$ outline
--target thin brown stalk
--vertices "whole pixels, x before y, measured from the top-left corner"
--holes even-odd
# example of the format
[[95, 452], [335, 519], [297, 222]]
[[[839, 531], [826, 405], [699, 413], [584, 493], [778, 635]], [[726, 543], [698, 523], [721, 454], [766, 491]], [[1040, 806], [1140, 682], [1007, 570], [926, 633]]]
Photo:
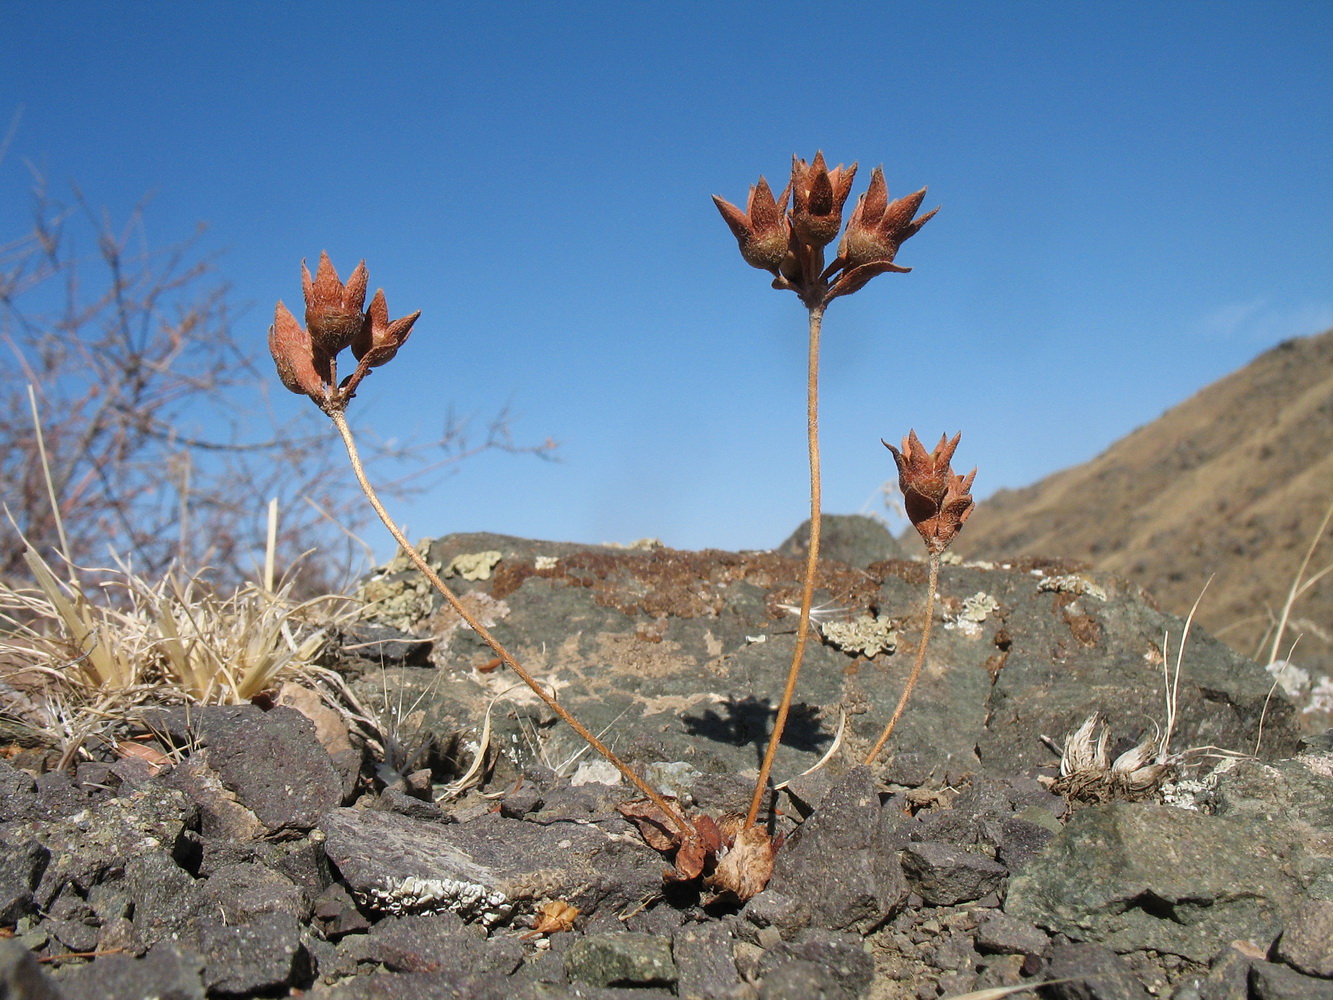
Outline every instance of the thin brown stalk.
[[766, 749], [745, 823], [747, 828], [755, 823], [764, 797], [775, 756], [785, 727], [807, 643], [819, 548], [821, 517], [821, 483], [818, 435], [818, 384], [819, 346], [823, 309], [822, 304], [810, 307], [807, 382], [807, 429], [810, 475], [811, 516], [809, 542], [794, 653], [771, 736]]
[[384, 508], [366, 475], [344, 413], [338, 409], [329, 409], [328, 413], [344, 442], [355, 475], [370, 504], [403, 551], [453, 609], [495, 653], [558, 717], [574, 729], [577, 734], [606, 759], [633, 785], [670, 819], [684, 836], [693, 836], [693, 829], [680, 813], [539, 685], [532, 676], [472, 614], [409, 541]]
[[865, 765], [871, 765], [889, 739], [904, 712], [913, 689], [916, 684], [922, 669], [932, 629], [934, 597], [938, 584], [940, 557], [939, 552], [931, 552], [929, 558], [929, 572], [928, 589], [923, 630], [914, 665], [904, 690], [891, 717], [874, 746], [865, 759]]

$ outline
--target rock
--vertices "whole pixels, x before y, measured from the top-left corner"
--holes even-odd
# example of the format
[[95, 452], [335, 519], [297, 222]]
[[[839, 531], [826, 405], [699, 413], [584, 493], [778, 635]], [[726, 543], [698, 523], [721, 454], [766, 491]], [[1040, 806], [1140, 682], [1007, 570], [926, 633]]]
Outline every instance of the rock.
[[1262, 824], [1211, 817], [1176, 808], [1145, 804], [1116, 804], [1080, 810], [1040, 857], [1010, 881], [1005, 912], [1078, 940], [1102, 942], [1118, 952], [1151, 949], [1205, 962], [1230, 940], [1247, 939], [1266, 949], [1281, 928], [1281, 913], [1294, 899], [1295, 887], [1281, 869], [1276, 848], [1269, 842]]
[[12, 766], [7, 762], [0, 759], [0, 824], [29, 818], [36, 812], [37, 792], [36, 783], [31, 775]]
[[669, 942], [653, 935], [622, 932], [588, 935], [574, 944], [566, 956], [566, 968], [571, 982], [596, 986], [666, 986], [677, 982], [678, 973]]
[[[265, 712], [252, 705], [195, 707], [189, 712], [175, 708], [146, 712], [146, 721], [178, 743], [194, 747], [192, 756], [201, 758], [235, 802], [251, 812], [267, 835], [310, 830], [317, 824], [321, 812], [341, 804], [342, 780], [316, 736], [313, 722], [294, 709], [281, 707]], [[218, 795], [199, 795], [200, 808], [218, 810]], [[230, 826], [222, 821], [224, 834]]]
[[34, 805], [35, 812], [46, 818], [55, 819], [71, 815], [85, 809], [89, 802], [88, 795], [74, 784], [69, 775], [61, 771], [49, 771], [38, 776], [36, 780], [37, 795]]
[[347, 975], [360, 967], [382, 967], [392, 972], [444, 974], [460, 980], [472, 974], [489, 971], [497, 976], [509, 976], [522, 962], [523, 949], [519, 942], [509, 939], [488, 940], [455, 914], [443, 913], [387, 918], [376, 923], [367, 934], [345, 937], [339, 947], [337, 970]]
[[817, 809], [777, 855], [769, 891], [804, 901], [815, 924], [834, 931], [855, 927], [864, 933], [890, 919], [906, 899], [906, 883], [892, 852], [883, 846], [879, 796], [868, 768], [859, 765], [830, 788]]
[[769, 888], [751, 898], [742, 911], [745, 921], [737, 931], [754, 944], [758, 935], [747, 932], [752, 927], [760, 931], [770, 928], [774, 929], [780, 938], [790, 939], [797, 931], [810, 925], [813, 917], [808, 896], [798, 898], [790, 896], [773, 886], [770, 880]]
[[64, 994], [45, 973], [32, 953], [17, 940], [0, 938], [0, 996], [8, 1000], [64, 1000]]
[[0, 825], [0, 843], [5, 844], [5, 850], [0, 852], [0, 924], [12, 924], [21, 916], [36, 909], [33, 894], [40, 882], [50, 858], [50, 851], [32, 836], [20, 840]]
[[182, 951], [177, 945], [164, 942], [153, 947], [141, 959], [119, 954], [103, 956], [94, 963], [66, 970], [60, 977], [60, 986], [68, 1000], [120, 1000], [131, 997], [159, 997], [174, 1000], [204, 1000], [205, 991], [201, 975], [203, 964], [200, 956]]
[[147, 852], [125, 863], [124, 879], [133, 905], [133, 929], [135, 937], [142, 948], [167, 940], [174, 940], [192, 935], [197, 920], [216, 911], [212, 909], [212, 904], [204, 895], [200, 884], [162, 852]]
[[1150, 995], [1137, 978], [1128, 964], [1111, 950], [1097, 944], [1070, 944], [1054, 946], [1045, 974], [1049, 979], [1071, 980], [1046, 987], [1058, 1000], [1150, 1000]]
[[211, 875], [203, 882], [202, 893], [229, 924], [244, 923], [261, 914], [270, 913], [287, 913], [299, 921], [309, 917], [309, 908], [300, 889], [288, 878], [262, 865], [254, 863], [243, 863], [226, 866]]
[[1048, 936], [1031, 924], [998, 910], [985, 912], [976, 929], [975, 943], [978, 951], [993, 953], [1036, 955], [1043, 953], [1050, 943]]
[[337, 647], [325, 654], [336, 661], [340, 669], [349, 672], [377, 671], [387, 666], [423, 665], [427, 662], [432, 646], [431, 642], [398, 628], [370, 622], [359, 622], [340, 630]]
[[1005, 868], [987, 856], [945, 843], [928, 842], [909, 844], [901, 853], [902, 869], [911, 888], [928, 904], [946, 906], [977, 900], [998, 889], [1007, 874]]
[[849, 996], [832, 972], [813, 962], [796, 959], [790, 959], [769, 969], [759, 992], [759, 1000], [805, 1000], [809, 998], [833, 998]]
[[1311, 900], [1295, 908], [1277, 944], [1276, 955], [1280, 959], [1306, 975], [1333, 979], [1333, 901]]
[[[909, 554], [900, 541], [892, 535], [881, 520], [862, 515], [839, 515], [823, 514], [821, 518], [820, 560], [834, 560], [858, 567], [864, 567], [879, 561], [908, 558]], [[775, 550], [782, 555], [800, 559], [807, 558], [811, 521], [807, 519]]]
[[[389, 813], [335, 808], [321, 822], [327, 852], [360, 903], [381, 913], [437, 912], [445, 909], [489, 927], [507, 921], [516, 908], [530, 908], [542, 897], [553, 894], [588, 914], [603, 906], [619, 910], [660, 891], [662, 864], [660, 856], [634, 837], [609, 834], [595, 826], [566, 823], [540, 825], [488, 814], [462, 824], [429, 823]], [[628, 825], [616, 820], [617, 829], [626, 831]]]
[[677, 929], [672, 939], [672, 954], [678, 969], [676, 988], [677, 995], [685, 1000], [723, 1000], [734, 993], [742, 983], [734, 959], [734, 939], [727, 923], [686, 924]]
[[[779, 944], [767, 952], [759, 962], [758, 973], [764, 983], [760, 996], [792, 998], [799, 996], [845, 997], [849, 1000], [864, 995], [874, 979], [874, 962], [859, 935], [809, 928], [798, 933], [792, 941]], [[837, 992], [821, 985], [822, 993], [794, 993], [783, 983], [821, 984], [832, 980]]]
[[216, 923], [204, 924], [198, 931], [198, 948], [205, 958], [204, 983], [209, 994], [256, 994], [296, 985], [308, 975], [308, 956], [301, 942], [301, 928], [295, 918], [285, 913], [264, 913], [246, 923], [232, 926]]
[[66, 885], [72, 882], [85, 890], [104, 881], [127, 865], [131, 859], [158, 851], [168, 854], [181, 848], [187, 822], [193, 821], [192, 809], [178, 792], [157, 787], [96, 803], [74, 816], [45, 820], [36, 818], [11, 824], [5, 829], [7, 843], [21, 844], [36, 840], [50, 855], [32, 896], [39, 907], [48, 907]]
[[1327, 979], [1307, 976], [1283, 965], [1260, 961], [1252, 964], [1250, 982], [1251, 996], [1256, 1000], [1333, 1000], [1333, 983]]

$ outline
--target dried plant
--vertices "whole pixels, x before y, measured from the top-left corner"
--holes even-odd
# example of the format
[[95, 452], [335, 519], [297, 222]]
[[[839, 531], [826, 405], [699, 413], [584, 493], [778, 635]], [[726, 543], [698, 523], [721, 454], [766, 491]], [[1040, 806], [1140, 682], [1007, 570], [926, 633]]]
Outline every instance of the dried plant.
[[[314, 277], [302, 262], [306, 325], [302, 326], [280, 300], [267, 338], [281, 382], [292, 392], [308, 396], [332, 420], [344, 444], [356, 478], [369, 503], [407, 557], [476, 634], [560, 718], [659, 808], [682, 837], [689, 837], [693, 828], [677, 809], [651, 787], [555, 699], [535, 679], [458, 598], [411, 543], [389, 515], [368, 477], [346, 418], [346, 410], [362, 381], [376, 368], [390, 362], [409, 337], [420, 312], [390, 322], [384, 291], [377, 290], [368, 309], [362, 311], [369, 278], [363, 260], [344, 283], [340, 280], [326, 253], [322, 253]], [[339, 353], [350, 347], [356, 368], [340, 383], [337, 368]]]
[[[264, 550], [263, 519], [253, 513], [277, 496], [285, 512], [277, 542], [280, 564], [290, 566], [296, 553], [318, 550], [304, 559], [296, 590], [306, 596], [336, 591], [363, 558], [353, 534], [364, 525], [364, 501], [340, 476], [315, 413], [293, 419], [268, 405], [270, 377], [255, 368], [252, 348], [233, 333], [229, 290], [198, 245], [203, 232], [174, 245], [156, 246], [146, 238], [146, 204], [114, 222], [77, 192], [62, 200], [38, 177], [27, 232], [0, 232], [0, 343], [9, 377], [0, 387], [0, 494], [25, 538], [48, 560], [56, 550], [83, 567], [103, 563], [109, 550], [131, 560], [138, 574], [152, 580], [169, 568], [211, 566], [218, 587], [235, 587], [250, 578], [255, 557]], [[398, 496], [422, 488], [418, 478], [488, 449], [550, 455], [553, 442], [527, 447], [514, 441], [503, 409], [481, 429], [471, 419], [446, 419], [440, 438], [428, 444], [365, 443], [366, 462], [408, 469], [386, 488]], [[22, 544], [0, 548], [0, 577], [33, 583]], [[29, 411], [40, 405], [46, 455], [43, 461]], [[49, 495], [54, 493], [67, 530], [60, 538]], [[241, 395], [258, 400], [256, 405], [237, 407]]]
[[932, 630], [935, 592], [938, 586], [940, 558], [959, 532], [974, 508], [970, 488], [976, 474], [975, 468], [965, 476], [954, 474], [950, 463], [961, 437], [961, 432], [949, 440], [945, 435], [929, 454], [912, 429], [899, 448], [882, 441], [892, 453], [899, 472], [899, 483], [907, 516], [924, 541], [928, 552], [929, 570], [923, 630], [913, 667], [893, 714], [865, 760], [865, 764], [871, 764], [887, 742], [904, 712], [913, 689], [919, 678]]
[[911, 270], [894, 263], [900, 245], [920, 230], [938, 209], [916, 217], [926, 194], [924, 189], [890, 202], [882, 168], [876, 166], [868, 188], [854, 208], [833, 260], [825, 267], [825, 248], [837, 240], [857, 166], [828, 168], [821, 151], [809, 163], [794, 156], [790, 180], [777, 199], [763, 176], [751, 189], [745, 211], [715, 195], [713, 201], [737, 239], [744, 261], [773, 275], [773, 288], [794, 291], [808, 311], [809, 323], [807, 377], [807, 443], [810, 473], [811, 524], [795, 650], [745, 823], [748, 828], [756, 822], [791, 705], [808, 637], [820, 538], [821, 515], [818, 428], [818, 380], [819, 342], [824, 311], [835, 298], [856, 292], [878, 274]]

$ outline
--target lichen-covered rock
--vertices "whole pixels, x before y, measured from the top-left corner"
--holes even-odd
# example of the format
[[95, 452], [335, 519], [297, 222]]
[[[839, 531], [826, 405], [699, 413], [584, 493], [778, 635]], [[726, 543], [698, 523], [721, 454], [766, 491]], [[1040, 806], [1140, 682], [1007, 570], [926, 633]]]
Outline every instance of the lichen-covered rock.
[[677, 981], [678, 976], [669, 941], [649, 934], [623, 932], [588, 935], [574, 944], [566, 956], [566, 968], [572, 982], [604, 987], [615, 986], [637, 987], [646, 986], [669, 986]]
[[1266, 951], [1281, 930], [1283, 918], [1298, 897], [1298, 886], [1283, 869], [1280, 846], [1271, 840], [1263, 824], [1207, 816], [1177, 808], [1144, 804], [1115, 804], [1078, 811], [1040, 857], [1010, 881], [1005, 911], [1078, 941], [1099, 941], [1117, 952], [1151, 949], [1205, 963], [1227, 942], [1247, 939]]
[[616, 819], [614, 835], [594, 826], [570, 823], [534, 824], [490, 814], [462, 824], [431, 823], [377, 811], [340, 809], [330, 811], [321, 822], [327, 853], [358, 900], [369, 909], [383, 913], [450, 912], [488, 927], [504, 923], [517, 911], [530, 910], [546, 896], [559, 898], [589, 913], [601, 906], [624, 908], [651, 896], [661, 888], [661, 857], [628, 832], [628, 826]]

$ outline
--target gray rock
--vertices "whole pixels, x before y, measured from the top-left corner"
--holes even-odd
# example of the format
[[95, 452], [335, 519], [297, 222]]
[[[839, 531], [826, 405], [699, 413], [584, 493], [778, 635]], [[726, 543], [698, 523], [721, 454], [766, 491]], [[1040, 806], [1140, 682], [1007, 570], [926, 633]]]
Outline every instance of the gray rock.
[[299, 921], [309, 917], [309, 908], [300, 889], [290, 879], [259, 864], [244, 863], [227, 866], [217, 871], [203, 882], [201, 891], [204, 897], [212, 902], [215, 912], [221, 912], [227, 923], [245, 923], [262, 913], [288, 913]]
[[36, 783], [31, 775], [12, 766], [7, 762], [0, 759], [0, 823], [30, 818], [35, 813], [37, 796]]
[[978, 951], [985, 952], [1011, 954], [1038, 955], [1045, 951], [1050, 942], [1048, 936], [1031, 924], [998, 910], [985, 912], [976, 929], [975, 942]]
[[566, 968], [571, 982], [596, 986], [665, 986], [677, 982], [678, 973], [669, 942], [653, 935], [623, 932], [588, 935], [576, 942], [566, 955]]
[[509, 976], [522, 962], [523, 946], [511, 938], [489, 940], [452, 913], [434, 914], [387, 918], [378, 922], [368, 934], [345, 937], [339, 947], [337, 971], [346, 975], [365, 967], [381, 967], [397, 973], [438, 973], [461, 979], [475, 973], [490, 972], [497, 976]]
[[1213, 959], [1205, 975], [1187, 975], [1177, 986], [1170, 1000], [1235, 1000], [1239, 997], [1249, 997], [1250, 970], [1255, 957], [1243, 953], [1239, 948], [1228, 946]]
[[204, 982], [209, 994], [254, 994], [296, 985], [309, 975], [307, 953], [301, 941], [301, 926], [289, 913], [265, 913], [241, 925], [205, 924], [198, 929], [198, 948], [205, 960]]
[[790, 939], [797, 931], [809, 926], [813, 918], [809, 896], [795, 897], [788, 895], [770, 881], [769, 887], [750, 899], [741, 912], [746, 921], [740, 925], [739, 933], [754, 944], [759, 939], [750, 929], [762, 930], [773, 927], [781, 938]]
[[[834, 560], [862, 568], [883, 560], [909, 558], [909, 554], [900, 541], [893, 536], [882, 521], [863, 515], [839, 515], [823, 514], [821, 518], [820, 560]], [[780, 554], [801, 559], [807, 558], [811, 521], [807, 519], [776, 549]]]
[[335, 655], [340, 669], [348, 671], [377, 670], [387, 665], [424, 665], [431, 650], [431, 642], [394, 627], [361, 621], [340, 631], [336, 650], [331, 650], [326, 655]]
[[874, 979], [874, 962], [860, 935], [810, 928], [798, 933], [792, 941], [780, 943], [765, 954], [759, 963], [758, 972], [768, 990], [780, 990], [770, 996], [795, 997], [780, 985], [785, 980], [805, 976], [810, 966], [827, 974], [836, 985], [838, 993], [826, 991], [823, 995], [851, 999], [864, 995]]
[[506, 921], [516, 908], [528, 908], [544, 897], [560, 898], [590, 915], [600, 906], [622, 909], [660, 891], [663, 860], [617, 820], [616, 835], [590, 825], [555, 823], [545, 826], [489, 814], [461, 824], [429, 823], [394, 814], [340, 808], [327, 813], [321, 823], [327, 853], [360, 903], [383, 913], [433, 912], [447, 910], [489, 926]]
[[1058, 823], [1051, 824], [1057, 829], [1017, 816], [1012, 816], [1002, 819], [985, 821], [982, 830], [982, 838], [994, 846], [997, 860], [1012, 874], [1021, 870], [1042, 852], [1054, 837], [1059, 827]]
[[1267, 962], [1254, 962], [1251, 968], [1250, 987], [1253, 1000], [1333, 1000], [1333, 983], [1329, 979], [1306, 976], [1286, 966]]
[[831, 971], [814, 962], [796, 959], [790, 959], [769, 969], [759, 990], [759, 1000], [830, 1000], [848, 995]]
[[770, 891], [803, 901], [811, 913], [814, 924], [834, 931], [855, 927], [865, 932], [892, 918], [906, 898], [906, 884], [893, 853], [883, 845], [879, 796], [868, 768], [859, 765], [834, 784], [823, 798], [819, 809], [805, 821], [776, 857]]
[[1080, 810], [1044, 853], [1010, 882], [1005, 911], [1077, 940], [1100, 941], [1119, 953], [1147, 948], [1205, 962], [1231, 940], [1249, 939], [1265, 949], [1280, 931], [1282, 910], [1289, 906], [1295, 891], [1261, 825], [1206, 816], [1181, 809], [1143, 804], [1116, 804]]
[[69, 816], [86, 808], [90, 802], [87, 794], [76, 786], [68, 774], [62, 771], [49, 771], [36, 777], [37, 798], [34, 805], [37, 814], [52, 819]]
[[201, 975], [203, 963], [198, 955], [184, 951], [174, 944], [164, 942], [153, 947], [141, 959], [125, 955], [104, 955], [94, 963], [66, 970], [60, 977], [60, 986], [68, 1000], [124, 1000], [128, 998], [160, 997], [164, 1000], [204, 1000], [205, 991]]
[[64, 1000], [64, 994], [46, 974], [33, 954], [17, 940], [0, 938], [0, 996], [8, 1000]]
[[50, 851], [33, 837], [20, 840], [10, 834], [4, 827], [0, 827], [0, 841], [6, 848], [0, 852], [0, 924], [12, 924], [21, 916], [34, 910], [33, 894], [39, 884], [50, 858]]
[[1064, 1000], [1150, 1000], [1148, 992], [1139, 981], [1128, 964], [1111, 950], [1096, 944], [1069, 944], [1054, 946], [1045, 975], [1052, 979], [1071, 980], [1046, 987], [1054, 997]]
[[742, 983], [733, 957], [734, 941], [728, 924], [717, 922], [713, 923], [688, 924], [676, 930], [672, 940], [672, 954], [678, 969], [676, 988], [677, 995], [686, 1000], [726, 1000]]
[[144, 947], [166, 940], [172, 940], [192, 934], [197, 920], [203, 915], [216, 912], [203, 894], [199, 883], [163, 852], [146, 852], [125, 862], [124, 877], [133, 906], [133, 929], [136, 940]]
[[39, 907], [48, 907], [66, 885], [72, 883], [86, 891], [123, 869], [131, 859], [158, 851], [169, 853], [180, 848], [187, 822], [192, 821], [192, 809], [179, 793], [158, 787], [98, 802], [74, 816], [48, 820], [35, 819], [10, 824], [5, 833], [10, 842], [20, 844], [36, 840], [50, 853], [33, 896]]
[[[200, 756], [239, 805], [251, 811], [267, 834], [309, 830], [317, 824], [320, 813], [341, 803], [342, 780], [315, 734], [314, 724], [297, 710], [281, 706], [265, 712], [252, 705], [195, 707], [189, 712], [175, 708], [146, 713], [147, 721], [179, 743], [193, 747], [192, 756]], [[216, 800], [210, 798], [200, 804], [206, 808]]]
[[901, 853], [902, 869], [911, 888], [928, 904], [946, 906], [980, 899], [999, 888], [1007, 873], [1005, 868], [987, 856], [945, 843], [929, 842], [908, 844]]
[[1312, 900], [1296, 906], [1277, 944], [1277, 957], [1307, 975], [1333, 979], [1333, 902]]

